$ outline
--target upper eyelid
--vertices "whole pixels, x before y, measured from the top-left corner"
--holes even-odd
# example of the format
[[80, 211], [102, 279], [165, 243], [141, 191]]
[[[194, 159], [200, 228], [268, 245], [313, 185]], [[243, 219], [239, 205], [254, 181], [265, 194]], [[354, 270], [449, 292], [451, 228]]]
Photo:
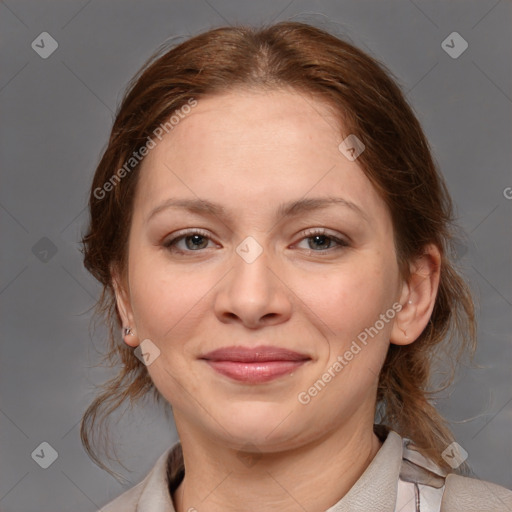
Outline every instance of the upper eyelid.
[[[315, 234], [319, 234], [334, 237], [348, 237], [343, 234], [339, 234], [327, 228], [319, 227], [315, 227], [313, 228], [308, 228], [301, 231], [296, 235], [309, 236], [314, 236]], [[201, 228], [186, 228], [182, 230], [178, 230], [175, 234], [174, 232], [171, 239], [175, 239], [181, 237], [195, 234], [199, 234], [206, 237], [211, 238], [209, 239], [215, 238], [208, 231]]]
[[299, 234], [302, 238], [298, 241], [317, 235], [321, 235], [344, 242], [348, 244], [352, 242], [352, 240], [349, 236], [344, 233], [335, 231], [328, 228], [322, 227], [314, 227], [302, 230]]
[[200, 228], [191, 228], [189, 229], [179, 230], [175, 233], [164, 238], [163, 243], [165, 245], [171, 242], [175, 242], [185, 237], [195, 235], [193, 234], [198, 234], [207, 238], [212, 241], [215, 241], [211, 234], [204, 230]]
[[[297, 235], [302, 237], [294, 243], [298, 243], [306, 239], [318, 235], [322, 235], [348, 245], [349, 241], [348, 237], [345, 235], [334, 233], [327, 228], [321, 227], [315, 227], [303, 230]], [[163, 245], [169, 245], [175, 243], [186, 237], [196, 234], [203, 236], [212, 242], [217, 244], [211, 234], [201, 228], [190, 228], [188, 229], [180, 230], [170, 238], [164, 240]]]

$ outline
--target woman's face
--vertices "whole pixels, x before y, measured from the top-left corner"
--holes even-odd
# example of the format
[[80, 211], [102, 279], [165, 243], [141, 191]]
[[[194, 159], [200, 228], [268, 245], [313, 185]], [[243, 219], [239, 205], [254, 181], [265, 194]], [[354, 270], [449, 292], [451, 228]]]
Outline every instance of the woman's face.
[[[269, 451], [298, 446], [344, 427], [373, 423], [378, 375], [395, 329], [395, 315], [404, 290], [396, 258], [391, 217], [384, 203], [355, 161], [351, 161], [337, 148], [343, 139], [338, 123], [324, 103], [290, 91], [239, 91], [199, 99], [197, 105], [149, 153], [142, 164], [129, 240], [128, 276], [124, 298], [120, 298], [124, 320], [137, 334], [126, 341], [135, 348], [143, 339], [142, 351], [153, 353], [148, 369], [154, 384], [172, 406], [178, 430], [199, 433], [234, 447], [249, 441]], [[264, 346], [299, 353], [295, 363], [276, 351], [266, 358], [274, 362], [233, 362], [241, 353], [233, 351], [215, 361], [207, 355], [214, 350], [231, 347], [253, 348]], [[191, 208], [170, 203], [187, 201]]]

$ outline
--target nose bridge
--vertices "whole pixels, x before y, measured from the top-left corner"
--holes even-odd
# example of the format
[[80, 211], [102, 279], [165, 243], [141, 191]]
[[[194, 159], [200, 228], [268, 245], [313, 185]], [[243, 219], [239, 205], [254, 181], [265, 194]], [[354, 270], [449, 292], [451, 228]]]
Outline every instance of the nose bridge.
[[269, 250], [262, 245], [252, 236], [248, 236], [238, 244], [235, 249], [235, 254], [233, 258], [233, 269], [230, 280], [231, 294], [239, 300], [246, 300], [256, 305], [264, 301], [267, 302], [273, 286], [271, 273], [267, 267], [271, 264], [270, 259]]
[[258, 325], [264, 318], [266, 322], [269, 318], [282, 319], [288, 316], [291, 309], [289, 299], [280, 280], [276, 278], [272, 270], [273, 264], [271, 256], [271, 251], [265, 248], [253, 236], [247, 236], [235, 249], [232, 260], [232, 268], [217, 295], [215, 307], [217, 315], [224, 319], [236, 317], [244, 323], [253, 326]]

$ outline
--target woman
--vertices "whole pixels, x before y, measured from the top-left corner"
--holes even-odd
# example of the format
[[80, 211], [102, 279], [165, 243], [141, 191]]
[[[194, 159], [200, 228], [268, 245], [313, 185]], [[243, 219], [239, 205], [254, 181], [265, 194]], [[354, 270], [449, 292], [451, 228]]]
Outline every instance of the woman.
[[101, 467], [88, 439], [97, 416], [103, 419], [127, 399], [133, 401], [149, 393], [171, 405], [180, 441], [164, 453], [144, 480], [101, 510], [150, 512], [287, 510], [330, 511], [416, 511], [505, 510], [512, 507], [512, 491], [466, 476], [465, 454], [430, 401], [428, 385], [435, 353], [441, 347], [455, 359], [474, 350], [474, 309], [468, 289], [449, 261], [451, 205], [443, 180], [437, 172], [418, 121], [399, 90], [382, 66], [358, 49], [321, 30], [305, 24], [286, 22], [258, 30], [241, 27], [212, 30], [155, 56], [135, 78], [118, 112], [108, 146], [94, 176], [90, 199], [91, 224], [84, 240], [85, 266], [105, 287], [100, 305], [111, 322], [110, 361], [121, 363], [120, 373], [85, 412], [81, 432], [85, 447]]

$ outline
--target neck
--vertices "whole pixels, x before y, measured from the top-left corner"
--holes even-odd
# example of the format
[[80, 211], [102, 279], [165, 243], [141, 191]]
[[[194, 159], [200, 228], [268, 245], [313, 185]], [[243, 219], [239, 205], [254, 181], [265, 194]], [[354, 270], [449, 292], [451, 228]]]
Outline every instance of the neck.
[[313, 512], [323, 512], [343, 498], [372, 461], [382, 444], [373, 431], [373, 423], [362, 426], [360, 422], [352, 428], [339, 429], [314, 442], [286, 452], [249, 454], [242, 458], [239, 451], [214, 443], [208, 439], [190, 435], [180, 436], [186, 468], [185, 478], [172, 495], [176, 512], [185, 512], [191, 510], [215, 512], [243, 512], [261, 509], [282, 512], [295, 511], [299, 508]]

